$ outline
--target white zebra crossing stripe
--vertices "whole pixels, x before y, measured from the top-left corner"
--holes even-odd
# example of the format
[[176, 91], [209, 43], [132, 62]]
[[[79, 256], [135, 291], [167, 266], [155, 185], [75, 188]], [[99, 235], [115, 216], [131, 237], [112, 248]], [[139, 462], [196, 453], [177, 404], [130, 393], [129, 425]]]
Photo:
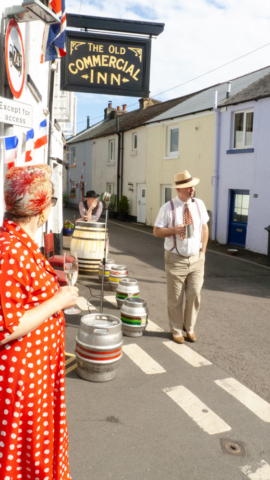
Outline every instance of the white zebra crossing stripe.
[[177, 387], [168, 388], [163, 390], [171, 399], [175, 401], [177, 405], [181, 407], [189, 417], [191, 417], [196, 424], [204, 431], [210, 435], [213, 435], [232, 430], [230, 426], [211, 410], [197, 397], [193, 393], [183, 386], [175, 386]]
[[146, 328], [147, 331], [156, 332], [164, 332], [164, 330], [149, 319], [148, 320], [148, 324]]
[[248, 465], [247, 466], [241, 467], [241, 471], [251, 480], [269, 480], [270, 478], [270, 465], [268, 464], [263, 460], [260, 463], [260, 467], [255, 471], [251, 471], [255, 469]]
[[270, 404], [253, 392], [239, 382], [233, 378], [226, 378], [228, 379], [216, 380], [215, 383], [235, 398], [250, 410], [262, 420], [265, 422], [270, 422]]
[[211, 365], [211, 362], [209, 361], [187, 346], [182, 344], [181, 345], [176, 343], [172, 341], [166, 341], [162, 343], [187, 362], [194, 367], [198, 367]]
[[109, 296], [104, 296], [104, 299], [110, 303], [114, 306], [118, 307], [116, 300], [116, 299], [115, 295], [107, 295]]
[[126, 355], [128, 355], [131, 360], [146, 374], [159, 374], [167, 371], [153, 359], [142, 349], [138, 345], [134, 344], [130, 344], [122, 347], [122, 349]]

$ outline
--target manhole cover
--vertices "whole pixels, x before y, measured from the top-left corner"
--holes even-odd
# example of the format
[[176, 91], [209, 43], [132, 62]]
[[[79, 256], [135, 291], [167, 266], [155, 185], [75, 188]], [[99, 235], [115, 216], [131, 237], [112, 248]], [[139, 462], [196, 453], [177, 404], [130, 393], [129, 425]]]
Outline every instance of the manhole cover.
[[243, 442], [239, 441], [232, 440], [228, 439], [220, 439], [222, 452], [226, 454], [229, 454], [237, 456], [245, 456], [245, 450]]

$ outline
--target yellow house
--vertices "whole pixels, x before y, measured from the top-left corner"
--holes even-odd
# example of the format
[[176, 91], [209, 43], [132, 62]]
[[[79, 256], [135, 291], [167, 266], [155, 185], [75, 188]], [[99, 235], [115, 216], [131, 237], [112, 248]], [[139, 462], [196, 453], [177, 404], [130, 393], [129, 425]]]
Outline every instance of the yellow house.
[[211, 183], [211, 178], [213, 174], [214, 162], [215, 128], [215, 115], [213, 111], [209, 112], [196, 114], [149, 124], [147, 130], [147, 156], [146, 177], [147, 199], [147, 212], [146, 221], [148, 225], [153, 225], [157, 216], [160, 207], [176, 195], [176, 190], [172, 190], [170, 187], [173, 183], [174, 174], [186, 169], [193, 177], [199, 177], [201, 181], [196, 188], [196, 196], [204, 201], [207, 210], [212, 211], [213, 201], [213, 193]]
[[[173, 182], [174, 174], [187, 169], [191, 175], [200, 178], [200, 182], [197, 186], [195, 196], [203, 200], [210, 215], [210, 236], [213, 222], [213, 237], [214, 239], [217, 222], [218, 201], [217, 194], [220, 174], [219, 169], [219, 157], [227, 151], [220, 151], [220, 140], [225, 134], [231, 140], [232, 131], [221, 130], [220, 123], [220, 113], [227, 111], [225, 103], [231, 95], [235, 95], [254, 82], [268, 73], [268, 68], [256, 71], [221, 84], [215, 85], [199, 92], [195, 92], [191, 96], [147, 122], [147, 150], [146, 173], [146, 224], [153, 226], [160, 207], [176, 195], [176, 191], [170, 188]], [[235, 150], [229, 153], [238, 153]]]
[[[199, 102], [197, 97], [204, 96], [206, 92], [201, 92], [170, 110], [148, 122], [147, 129], [147, 155], [146, 178], [147, 208], [146, 223], [153, 226], [160, 207], [176, 195], [176, 190], [172, 189], [174, 174], [187, 169], [191, 175], [200, 178], [200, 182], [196, 188], [195, 196], [203, 200], [211, 216], [213, 205], [213, 188], [210, 181], [213, 175], [215, 150], [215, 114], [212, 103], [207, 111], [198, 111]], [[197, 108], [197, 113], [189, 113], [189, 110]]]

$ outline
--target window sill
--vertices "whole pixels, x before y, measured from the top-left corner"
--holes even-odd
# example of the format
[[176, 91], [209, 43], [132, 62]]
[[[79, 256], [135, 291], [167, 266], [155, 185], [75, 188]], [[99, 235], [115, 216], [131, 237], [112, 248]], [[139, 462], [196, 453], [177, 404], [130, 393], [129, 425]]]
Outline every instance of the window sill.
[[234, 149], [228, 150], [227, 149], [226, 154], [237, 154], [248, 153], [252, 153], [254, 152], [254, 148], [246, 148], [242, 149]]
[[107, 166], [111, 166], [115, 165], [115, 161], [110, 161], [112, 162], [108, 162], [107, 165]]
[[69, 168], [76, 168], [77, 165], [75, 164], [71, 164], [73, 165], [69, 165]]
[[177, 154], [173, 155], [163, 157], [164, 160], [171, 159], [179, 159], [179, 155]]
[[137, 154], [137, 150], [132, 150], [130, 154], [132, 156], [136, 156]]

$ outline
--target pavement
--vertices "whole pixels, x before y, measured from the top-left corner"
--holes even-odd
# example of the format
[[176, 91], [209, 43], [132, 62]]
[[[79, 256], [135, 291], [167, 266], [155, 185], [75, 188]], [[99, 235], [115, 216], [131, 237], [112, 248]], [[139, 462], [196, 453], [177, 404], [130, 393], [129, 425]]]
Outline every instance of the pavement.
[[[163, 255], [163, 240], [153, 237], [151, 228], [109, 220], [110, 252], [109, 257], [128, 267], [130, 278], [136, 278], [139, 282], [141, 297], [147, 300], [150, 322], [142, 338], [124, 337], [123, 354], [114, 380], [102, 383], [88, 382], [77, 376], [74, 343], [82, 315], [99, 311], [101, 286], [96, 277], [80, 275], [77, 283], [80, 293], [78, 304], [82, 310], [81, 315], [66, 315], [66, 397], [70, 444], [70, 466], [73, 480], [87, 480], [93, 478], [134, 480], [141, 479], [157, 480], [167, 478], [171, 480], [225, 480], [231, 479], [270, 480], [270, 390], [269, 386], [270, 358], [268, 341], [270, 294], [270, 268], [252, 262], [248, 259], [229, 256], [219, 251], [207, 251], [205, 281], [202, 293], [202, 304], [196, 327], [198, 342], [179, 345], [172, 342], [168, 327], [166, 308], [166, 283]], [[119, 317], [120, 312], [116, 306], [113, 294], [106, 284], [105, 291], [104, 312]], [[73, 220], [74, 211], [66, 210], [63, 218]], [[70, 238], [64, 237], [64, 250], [69, 248]]]

